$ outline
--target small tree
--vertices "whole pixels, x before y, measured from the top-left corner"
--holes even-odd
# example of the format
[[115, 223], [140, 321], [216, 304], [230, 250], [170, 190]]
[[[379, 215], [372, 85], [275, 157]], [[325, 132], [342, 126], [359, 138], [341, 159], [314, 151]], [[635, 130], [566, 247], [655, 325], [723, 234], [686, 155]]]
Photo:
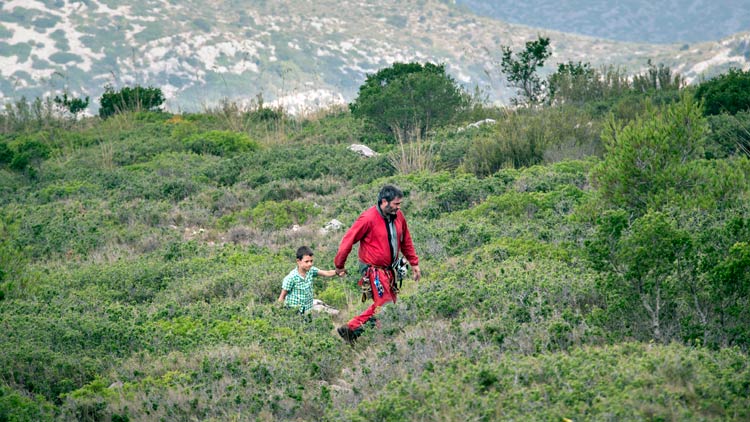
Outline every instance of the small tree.
[[682, 186], [677, 168], [685, 163], [702, 157], [708, 125], [702, 114], [702, 109], [691, 95], [683, 95], [680, 102], [672, 104], [659, 110], [647, 110], [645, 114], [622, 128], [613, 118], [602, 134], [606, 150], [604, 160], [592, 170], [592, 179], [606, 205], [625, 208], [640, 215], [659, 198], [659, 193]]
[[164, 96], [161, 89], [151, 87], [145, 88], [138, 85], [132, 88], [128, 87], [124, 87], [119, 91], [115, 91], [112, 86], [106, 85], [105, 91], [100, 99], [100, 104], [99, 115], [104, 118], [111, 116], [115, 114], [130, 111], [146, 111], [153, 110], [161, 106], [165, 100]]
[[468, 102], [468, 97], [451, 77], [446, 74], [444, 65], [409, 63], [395, 63], [390, 67], [382, 69], [373, 75], [368, 75], [364, 84], [360, 86], [357, 98], [349, 107], [354, 116], [365, 118], [381, 131], [396, 138], [400, 142], [408, 142], [415, 139], [422, 139], [429, 129], [446, 124], [451, 121]]
[[512, 86], [516, 87], [521, 98], [517, 98], [511, 99], [513, 103], [519, 105], [533, 105], [541, 102], [546, 98], [545, 86], [544, 82], [537, 73], [537, 69], [543, 66], [546, 59], [550, 57], [552, 53], [550, 49], [550, 38], [540, 37], [535, 41], [531, 41], [527, 42], [523, 51], [517, 54], [517, 58], [513, 58], [514, 52], [507, 46], [501, 46], [503, 54], [501, 64], [501, 69]]
[[704, 101], [704, 110], [706, 115], [716, 115], [721, 113], [736, 114], [741, 111], [746, 111], [750, 110], [750, 71], [744, 71], [733, 68], [726, 73], [704, 82], [699, 85], [695, 92], [695, 96]]
[[89, 98], [87, 95], [84, 99], [72, 97], [68, 98], [68, 93], [64, 92], [62, 97], [56, 96], [53, 101], [59, 106], [66, 110], [73, 116], [73, 120], [77, 120], [77, 115], [88, 107], [89, 103]]

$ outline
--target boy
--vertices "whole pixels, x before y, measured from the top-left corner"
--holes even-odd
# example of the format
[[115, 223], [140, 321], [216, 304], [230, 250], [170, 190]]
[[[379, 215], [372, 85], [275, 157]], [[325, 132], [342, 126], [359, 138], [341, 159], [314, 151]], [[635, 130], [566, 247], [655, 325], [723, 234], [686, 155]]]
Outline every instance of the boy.
[[308, 246], [301, 246], [296, 253], [297, 267], [290, 272], [283, 280], [281, 293], [277, 302], [283, 302], [285, 306], [298, 309], [300, 313], [304, 313], [311, 309], [313, 305], [313, 281], [316, 276], [332, 277], [336, 275], [336, 270], [321, 270], [313, 266], [313, 252]]

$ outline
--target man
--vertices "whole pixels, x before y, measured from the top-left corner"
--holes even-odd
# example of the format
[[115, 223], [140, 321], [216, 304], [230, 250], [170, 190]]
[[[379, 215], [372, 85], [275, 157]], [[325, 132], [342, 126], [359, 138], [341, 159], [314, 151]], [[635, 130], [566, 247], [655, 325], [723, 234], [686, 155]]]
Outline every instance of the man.
[[372, 297], [373, 303], [361, 314], [353, 318], [345, 325], [337, 329], [339, 335], [352, 346], [363, 331], [365, 322], [373, 324], [377, 321], [375, 316], [383, 305], [390, 302], [396, 302], [398, 290], [396, 275], [393, 266], [399, 260], [398, 256], [400, 251], [411, 265], [415, 281], [419, 281], [421, 274], [418, 260], [405, 218], [400, 211], [403, 195], [399, 189], [391, 185], [385, 185], [379, 193], [377, 205], [366, 210], [362, 213], [343, 237], [334, 260], [336, 274], [341, 275], [345, 274], [345, 262], [355, 243], [359, 242], [358, 256], [362, 277], [360, 284], [367, 297]]

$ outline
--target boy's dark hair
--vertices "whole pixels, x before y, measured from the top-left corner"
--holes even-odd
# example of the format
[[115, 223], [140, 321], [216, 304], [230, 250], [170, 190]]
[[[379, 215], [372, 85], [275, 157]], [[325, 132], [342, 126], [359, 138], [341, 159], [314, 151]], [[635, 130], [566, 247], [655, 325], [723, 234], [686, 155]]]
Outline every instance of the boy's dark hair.
[[388, 202], [390, 202], [397, 198], [403, 198], [403, 192], [395, 186], [391, 185], [384, 185], [381, 189], [378, 195], [378, 204], [380, 204], [384, 198]]
[[304, 256], [313, 256], [313, 252], [312, 249], [307, 246], [302, 246], [297, 249], [296, 256], [297, 260], [301, 260]]

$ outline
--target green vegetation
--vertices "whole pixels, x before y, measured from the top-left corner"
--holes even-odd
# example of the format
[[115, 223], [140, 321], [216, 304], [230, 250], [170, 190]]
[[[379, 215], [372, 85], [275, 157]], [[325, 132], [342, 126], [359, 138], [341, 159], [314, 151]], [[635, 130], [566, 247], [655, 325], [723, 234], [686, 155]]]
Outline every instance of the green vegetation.
[[545, 88], [543, 82], [537, 73], [538, 68], [541, 68], [546, 60], [552, 55], [550, 44], [550, 39], [540, 36], [537, 40], [526, 42], [524, 50], [514, 54], [510, 47], [506, 46], [501, 47], [502, 52], [501, 69], [512, 86], [518, 89], [518, 96], [512, 100], [514, 104], [525, 105], [534, 105], [543, 101], [546, 95]]
[[704, 82], [699, 85], [696, 91], [696, 97], [704, 100], [705, 106], [705, 113], [708, 115], [714, 115], [725, 113], [733, 115], [739, 112], [745, 112], [750, 111], [750, 71], [744, 71], [732, 68], [726, 73]]
[[400, 141], [418, 139], [422, 139], [429, 130], [450, 123], [456, 115], [467, 103], [467, 98], [453, 78], [446, 73], [444, 65], [412, 63], [395, 63], [390, 67], [382, 69], [373, 75], [369, 75], [359, 90], [358, 96], [351, 106], [351, 111], [354, 116], [367, 118], [380, 131], [391, 136]]
[[[512, 110], [476, 104], [458, 110], [411, 142], [394, 143], [388, 135], [371, 133], [372, 122], [349, 110], [333, 109], [300, 119], [262, 105], [246, 110], [231, 102], [195, 115], [122, 108], [106, 117], [69, 118], [50, 99], [9, 103], [0, 115], [0, 375], [0, 421], [257, 420], [747, 420], [750, 416], [750, 161], [747, 151], [747, 113], [706, 115], [701, 98], [675, 84], [679, 77], [654, 66], [657, 89], [602, 89], [598, 95], [583, 95], [603, 77], [584, 64], [567, 64], [558, 71], [566, 101]], [[397, 184], [405, 193], [404, 209], [421, 260], [422, 282], [405, 281], [400, 299], [380, 313], [381, 329], [368, 331], [353, 350], [336, 336], [334, 328], [362, 308], [354, 278], [322, 280], [315, 295], [342, 311], [337, 317], [322, 313], [301, 316], [276, 305], [282, 278], [294, 265], [294, 250], [303, 243], [315, 249], [316, 266], [329, 270], [343, 232], [324, 227], [334, 218], [350, 226], [384, 183]], [[424, 167], [403, 169], [395, 159], [410, 145], [420, 145]], [[366, 159], [348, 148], [353, 143], [365, 143], [379, 154]]]
[[161, 89], [151, 87], [145, 88], [137, 85], [134, 87], [124, 87], [116, 92], [114, 88], [108, 85], [105, 90], [100, 99], [99, 115], [104, 118], [109, 117], [115, 114], [133, 111], [153, 111], [162, 105], [165, 99]]

